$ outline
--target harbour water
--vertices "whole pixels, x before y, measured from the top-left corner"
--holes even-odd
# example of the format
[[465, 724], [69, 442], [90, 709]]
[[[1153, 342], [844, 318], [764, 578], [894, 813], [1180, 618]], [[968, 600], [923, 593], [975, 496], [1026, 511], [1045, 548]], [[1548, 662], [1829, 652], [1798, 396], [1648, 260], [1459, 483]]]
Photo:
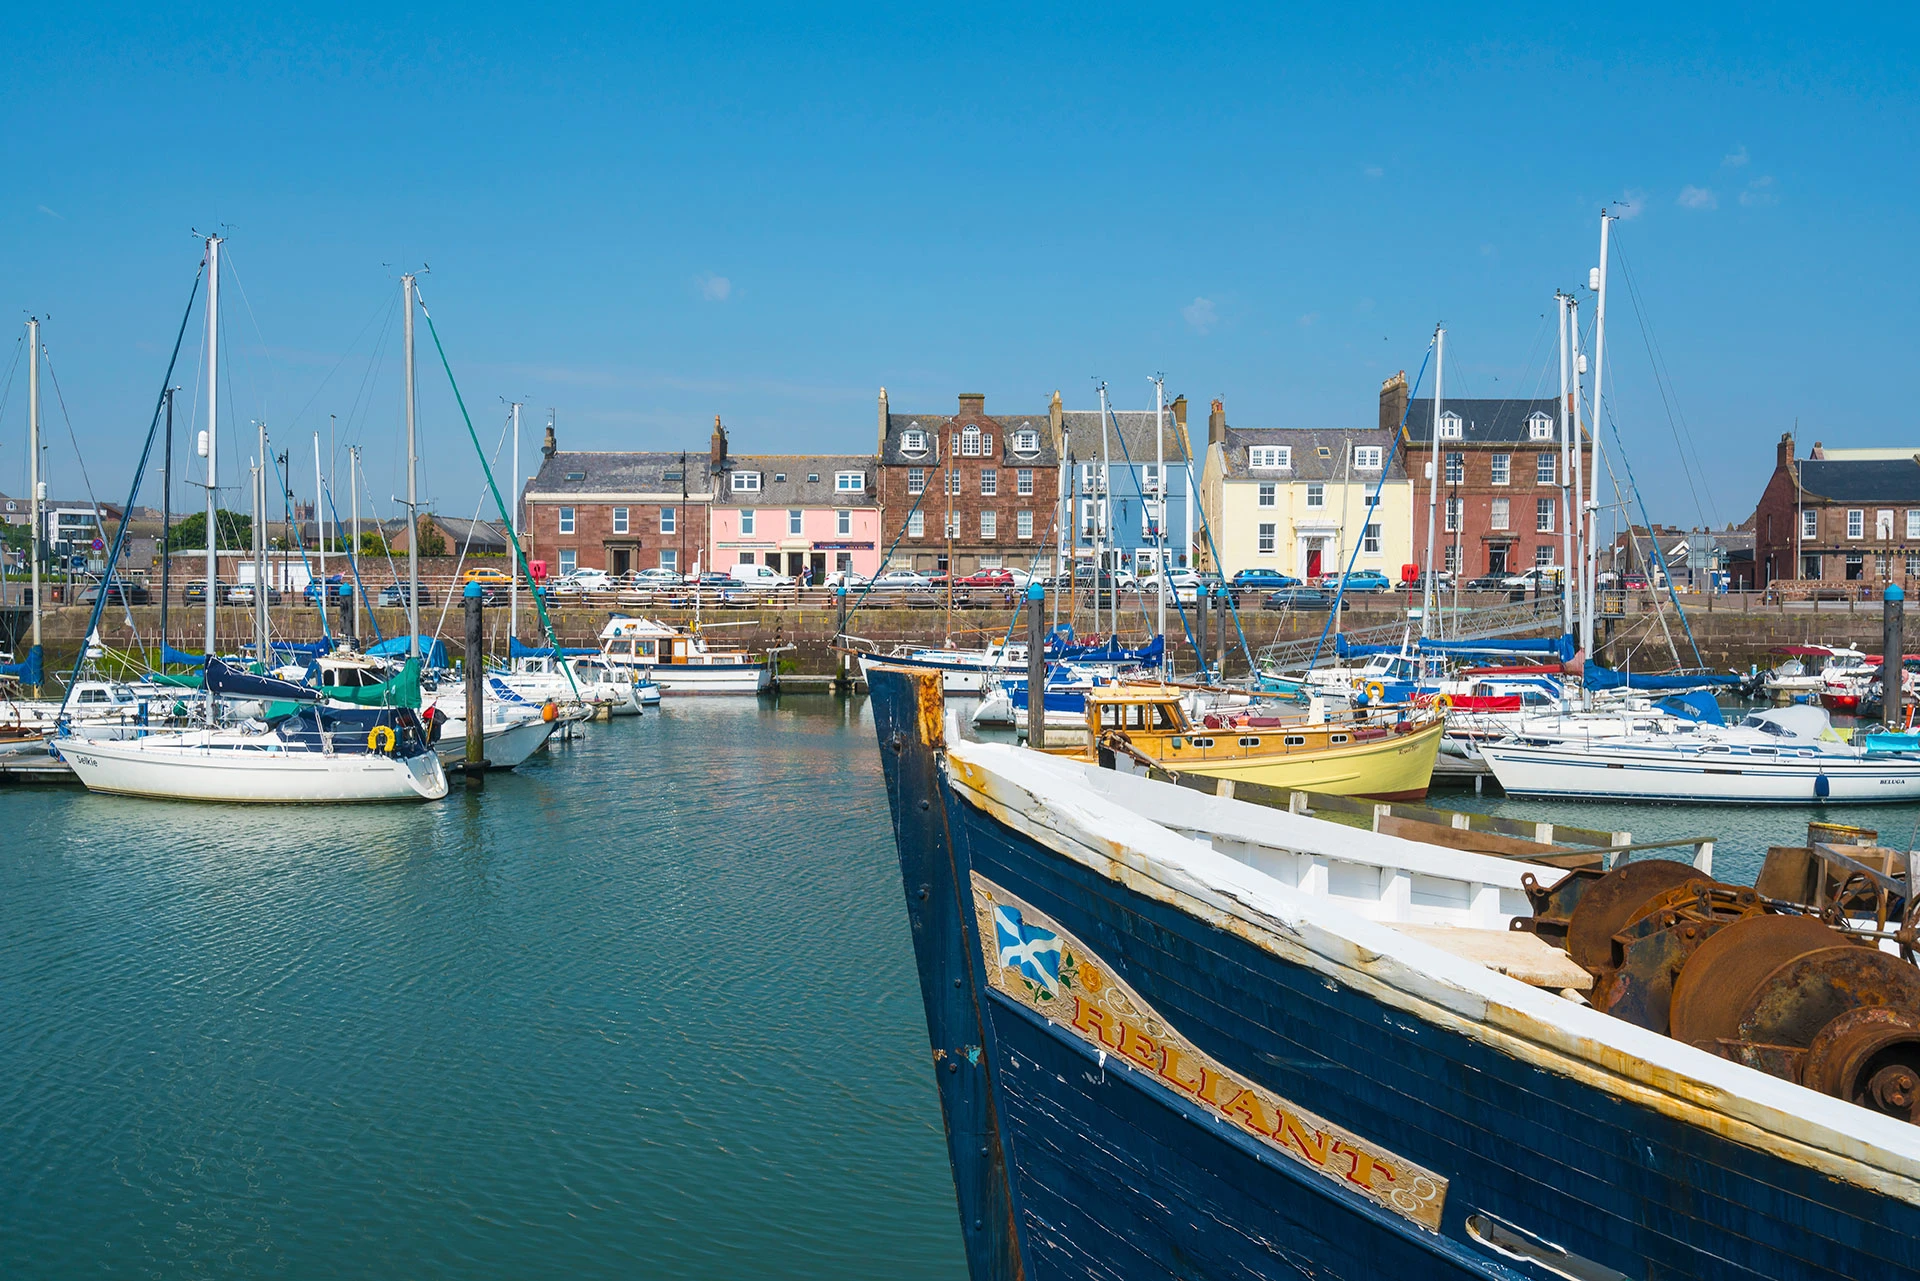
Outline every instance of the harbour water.
[[815, 697], [670, 701], [660, 713], [600, 726], [473, 796], [428, 805], [291, 810], [151, 803], [54, 788], [0, 791], [8, 838], [0, 884], [0, 1276], [786, 1277], [961, 1276], [965, 1264], [884, 795], [865, 704]]

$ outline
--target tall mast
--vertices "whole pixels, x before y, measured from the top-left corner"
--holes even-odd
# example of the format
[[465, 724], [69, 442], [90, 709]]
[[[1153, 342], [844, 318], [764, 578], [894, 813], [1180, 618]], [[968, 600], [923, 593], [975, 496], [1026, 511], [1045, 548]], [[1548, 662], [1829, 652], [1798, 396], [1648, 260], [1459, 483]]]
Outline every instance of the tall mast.
[[[520, 472], [519, 452], [521, 403], [511, 403], [512, 424], [512, 470], [515, 500], [510, 515], [510, 530], [513, 536], [509, 542], [515, 545], [508, 550], [514, 562], [511, 566], [510, 599], [510, 637], [517, 637], [518, 613], [518, 584], [521, 571], [517, 550], [521, 497], [524, 487]], [[684, 461], [682, 471], [684, 478]]]
[[168, 636], [168, 599], [170, 595], [170, 564], [172, 469], [173, 447], [173, 413], [176, 388], [170, 386], [165, 393], [166, 422], [165, 429], [165, 453], [163, 463], [163, 530], [161, 542], [161, 579], [162, 587], [159, 605], [159, 630], [164, 650]]
[[359, 634], [360, 592], [360, 576], [358, 572], [358, 561], [360, 546], [358, 488], [359, 462], [359, 446], [350, 446], [350, 500], [352, 507], [350, 522], [351, 538], [348, 555], [353, 579], [352, 587], [353, 619], [352, 635], [357, 639]]
[[408, 603], [409, 657], [419, 657], [418, 622], [418, 596], [419, 592], [417, 486], [416, 413], [414, 320], [413, 314], [415, 278], [411, 273], [402, 276], [404, 315], [405, 380], [405, 412], [407, 432], [407, 504], [410, 526], [408, 537], [409, 583]]
[[[1101, 438], [1101, 460], [1098, 502], [1099, 518], [1096, 541], [1096, 560], [1093, 582], [1095, 607], [1094, 627], [1097, 634], [1100, 628], [1101, 577], [1112, 573], [1108, 567], [1111, 505], [1106, 383], [1102, 382], [1099, 387]], [[1117, 632], [1117, 599], [1111, 603], [1115, 608], [1109, 610], [1109, 622]]]
[[1437, 327], [1435, 335], [1436, 353], [1436, 378], [1434, 402], [1429, 427], [1429, 501], [1422, 603], [1421, 636], [1432, 635], [1432, 613], [1435, 600], [1433, 559], [1435, 538], [1435, 515], [1441, 467], [1440, 438], [1440, 417], [1442, 407], [1445, 327]]
[[1168, 570], [1165, 553], [1166, 492], [1167, 488], [1164, 452], [1164, 379], [1157, 375], [1154, 379], [1156, 398], [1156, 518], [1154, 523], [1159, 589], [1156, 634], [1164, 637], [1166, 630], [1166, 606], [1168, 590]]
[[268, 659], [268, 630], [267, 605], [270, 589], [267, 570], [267, 483], [268, 465], [266, 424], [262, 420], [258, 425], [258, 463], [255, 474], [253, 534], [252, 540], [255, 564], [255, 627], [256, 657], [264, 666]]
[[1600, 480], [1601, 434], [1604, 425], [1603, 406], [1604, 335], [1605, 325], [1609, 236], [1611, 217], [1603, 211], [1601, 217], [1600, 262], [1593, 272], [1592, 285], [1597, 295], [1594, 349], [1592, 469], [1588, 497], [1590, 531], [1587, 552], [1587, 599], [1584, 610], [1583, 639], [1591, 656], [1595, 615], [1593, 593], [1597, 585], [1597, 511]]
[[42, 544], [42, 486], [41, 477], [39, 366], [40, 362], [39, 321], [34, 317], [27, 321], [30, 366], [29, 373], [30, 527], [30, 583], [32, 595], [31, 642], [36, 648], [42, 644], [41, 564]]
[[1571, 470], [1577, 468], [1580, 460], [1577, 454], [1570, 455], [1570, 367], [1568, 333], [1569, 317], [1566, 294], [1556, 289], [1555, 297], [1558, 331], [1560, 388], [1559, 403], [1559, 468], [1557, 478], [1560, 491], [1562, 558], [1562, 636], [1569, 635], [1573, 629], [1573, 541], [1572, 528], [1575, 517], [1570, 500]]
[[[217, 592], [217, 409], [219, 289], [219, 258], [220, 236], [209, 235], [207, 239], [209, 286], [206, 308], [207, 322], [207, 363], [208, 413], [205, 450], [207, 515], [206, 519], [205, 618], [204, 652], [211, 658], [215, 651]], [[206, 700], [208, 722], [214, 719], [215, 700], [209, 691]]]
[[325, 493], [322, 469], [322, 459], [319, 433], [316, 428], [313, 435], [316, 488], [316, 500], [314, 510], [316, 523], [317, 561], [321, 587], [318, 594], [323, 614], [326, 607], [324, 587], [326, 578], [326, 544], [324, 510], [324, 497]]
[[1585, 359], [1580, 346], [1577, 297], [1569, 296], [1566, 300], [1570, 357], [1570, 388], [1567, 400], [1570, 428], [1573, 469], [1574, 563], [1569, 567], [1574, 576], [1574, 613], [1581, 645], [1585, 644], [1586, 602], [1589, 590], [1586, 571], [1588, 538], [1581, 401], [1581, 383], [1585, 370]]

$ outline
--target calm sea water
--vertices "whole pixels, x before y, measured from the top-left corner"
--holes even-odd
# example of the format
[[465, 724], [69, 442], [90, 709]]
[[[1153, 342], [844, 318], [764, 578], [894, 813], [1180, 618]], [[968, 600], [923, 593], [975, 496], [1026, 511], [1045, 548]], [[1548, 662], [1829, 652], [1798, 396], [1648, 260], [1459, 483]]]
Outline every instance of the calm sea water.
[[758, 1277], [959, 1276], [964, 1273], [954, 1198], [871, 724], [862, 703], [793, 698], [672, 702], [662, 714], [600, 726], [475, 796], [415, 807], [272, 810], [174, 805], [33, 788], [0, 792], [7, 842], [0, 859], [0, 1276]]

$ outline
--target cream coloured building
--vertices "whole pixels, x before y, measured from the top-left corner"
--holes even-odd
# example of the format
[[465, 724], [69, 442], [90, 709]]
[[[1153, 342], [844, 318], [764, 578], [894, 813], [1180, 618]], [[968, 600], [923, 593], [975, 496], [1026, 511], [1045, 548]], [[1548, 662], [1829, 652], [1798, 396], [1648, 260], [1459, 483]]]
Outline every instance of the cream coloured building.
[[1378, 430], [1231, 429], [1215, 401], [1202, 486], [1202, 502], [1218, 553], [1218, 569], [1228, 577], [1246, 568], [1270, 568], [1303, 580], [1353, 569], [1378, 571], [1395, 583], [1411, 559], [1412, 488], [1390, 432]]

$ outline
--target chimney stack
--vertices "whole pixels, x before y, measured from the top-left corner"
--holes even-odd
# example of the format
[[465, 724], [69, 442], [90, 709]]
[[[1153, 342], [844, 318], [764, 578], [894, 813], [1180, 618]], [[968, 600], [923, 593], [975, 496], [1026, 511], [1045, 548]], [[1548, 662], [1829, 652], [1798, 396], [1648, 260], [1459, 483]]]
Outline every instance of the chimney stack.
[[1794, 459], [1794, 441], [1791, 433], [1782, 433], [1776, 448], [1776, 467], [1783, 468], [1790, 466]]
[[720, 415], [715, 415], [714, 428], [710, 442], [710, 470], [718, 472], [726, 466], [728, 447], [726, 430], [722, 425]]
[[984, 393], [961, 393], [958, 398], [959, 409], [956, 417], [960, 419], [979, 418], [984, 417]]
[[546, 426], [542, 450], [543, 458], [551, 460], [557, 451], [553, 412], [550, 411], [548, 422]]
[[888, 427], [889, 411], [889, 405], [887, 392], [885, 388], [881, 386], [878, 397], [878, 442], [877, 455], [884, 455]]
[[1064, 466], [1064, 413], [1060, 394], [1057, 388], [1052, 394], [1048, 408], [1051, 440], [1057, 455], [1061, 458]]
[[1380, 393], [1379, 408], [1379, 426], [1382, 431], [1398, 432], [1406, 415], [1409, 393], [1410, 392], [1402, 369], [1390, 378], [1383, 381]]
[[1223, 400], [1217, 397], [1211, 403], [1208, 430], [1209, 447], [1225, 444], [1226, 419]]
[[1810, 460], [1820, 460], [1824, 459], [1824, 451], [1822, 442], [1816, 441], [1813, 446], [1809, 456]]

